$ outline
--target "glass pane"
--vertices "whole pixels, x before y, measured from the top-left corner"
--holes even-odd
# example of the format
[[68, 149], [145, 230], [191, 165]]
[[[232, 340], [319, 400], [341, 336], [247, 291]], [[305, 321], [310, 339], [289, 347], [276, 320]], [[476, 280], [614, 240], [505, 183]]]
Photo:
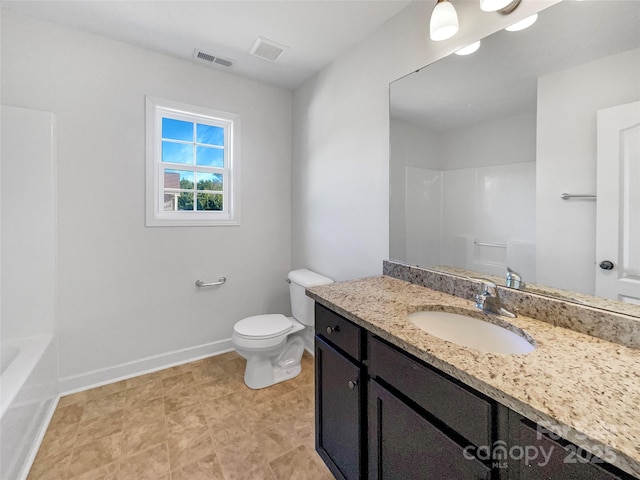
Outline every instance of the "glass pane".
[[164, 141], [162, 143], [162, 162], [167, 162], [185, 164], [193, 164], [193, 145], [176, 143], [172, 142]]
[[224, 149], [208, 147], [204, 147], [198, 146], [196, 154], [197, 156], [196, 164], [202, 166], [218, 167], [223, 168], [224, 166]]
[[170, 192], [165, 191], [164, 198], [164, 210], [166, 211], [189, 210], [193, 210], [194, 203], [193, 198], [193, 193], [189, 193], [183, 192], [182, 193]]
[[175, 170], [170, 170], [168, 169], [164, 171], [164, 188], [167, 189], [172, 188], [189, 189], [193, 189], [194, 185], [194, 172], [189, 171]]
[[223, 174], [201, 173], [197, 173], [197, 190], [204, 190], [223, 191]]
[[197, 142], [211, 145], [224, 146], [224, 128], [211, 126], [207, 125], [197, 124], [196, 128], [197, 134]]
[[221, 211], [223, 208], [223, 198], [222, 194], [213, 194], [197, 193], [197, 209], [202, 210]]
[[162, 138], [187, 141], [193, 142], [193, 123], [169, 118], [162, 118]]

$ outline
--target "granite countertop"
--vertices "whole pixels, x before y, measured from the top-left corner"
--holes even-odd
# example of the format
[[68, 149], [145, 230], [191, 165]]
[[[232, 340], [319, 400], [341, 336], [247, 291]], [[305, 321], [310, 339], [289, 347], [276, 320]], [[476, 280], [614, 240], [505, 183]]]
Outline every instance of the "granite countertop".
[[426, 333], [407, 320], [407, 315], [416, 311], [438, 309], [452, 312], [469, 313], [482, 318], [482, 314], [471, 301], [386, 276], [379, 276], [309, 288], [307, 295], [373, 333], [450, 375], [529, 419], [542, 425], [588, 451], [600, 456], [605, 452], [607, 460], [628, 473], [640, 477], [640, 350], [631, 348], [523, 316], [498, 320], [511, 324], [513, 329], [535, 340], [536, 350], [527, 354], [493, 354], [459, 346]]

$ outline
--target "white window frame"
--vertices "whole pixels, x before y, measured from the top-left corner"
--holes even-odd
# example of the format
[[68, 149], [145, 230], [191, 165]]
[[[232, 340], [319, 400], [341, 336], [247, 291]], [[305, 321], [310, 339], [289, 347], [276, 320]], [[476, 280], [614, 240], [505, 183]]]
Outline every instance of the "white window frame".
[[[240, 224], [240, 115], [153, 97], [146, 96], [146, 226], [223, 226]], [[225, 127], [225, 151], [224, 168], [212, 167], [200, 167], [195, 165], [171, 164], [162, 161], [162, 118], [170, 118]], [[223, 173], [223, 211], [164, 211], [164, 177], [163, 173], [165, 168], [217, 173]]]

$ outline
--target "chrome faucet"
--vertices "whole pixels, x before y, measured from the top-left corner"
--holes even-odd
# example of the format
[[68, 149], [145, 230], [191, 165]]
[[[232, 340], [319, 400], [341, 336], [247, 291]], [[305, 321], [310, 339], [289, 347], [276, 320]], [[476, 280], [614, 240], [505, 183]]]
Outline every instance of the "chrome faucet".
[[482, 293], [476, 294], [475, 299], [476, 303], [475, 306], [486, 313], [501, 315], [506, 317], [515, 318], [516, 314], [505, 309], [501, 302], [496, 284], [488, 280], [481, 278], [475, 278], [482, 282]]
[[506, 284], [507, 287], [517, 289], [523, 289], [526, 285], [522, 279], [521, 275], [507, 267]]

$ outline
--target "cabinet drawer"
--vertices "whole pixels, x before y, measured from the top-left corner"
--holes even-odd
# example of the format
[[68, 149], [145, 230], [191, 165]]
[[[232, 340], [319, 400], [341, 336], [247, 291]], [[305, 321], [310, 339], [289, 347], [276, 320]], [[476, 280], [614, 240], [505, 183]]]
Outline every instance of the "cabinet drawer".
[[414, 359], [369, 334], [369, 373], [372, 378], [377, 377], [396, 389], [464, 438], [477, 446], [491, 446], [492, 403], [474, 394]]
[[316, 334], [320, 336], [346, 353], [358, 361], [362, 360], [362, 329], [320, 304], [316, 303], [315, 308], [315, 322]]

